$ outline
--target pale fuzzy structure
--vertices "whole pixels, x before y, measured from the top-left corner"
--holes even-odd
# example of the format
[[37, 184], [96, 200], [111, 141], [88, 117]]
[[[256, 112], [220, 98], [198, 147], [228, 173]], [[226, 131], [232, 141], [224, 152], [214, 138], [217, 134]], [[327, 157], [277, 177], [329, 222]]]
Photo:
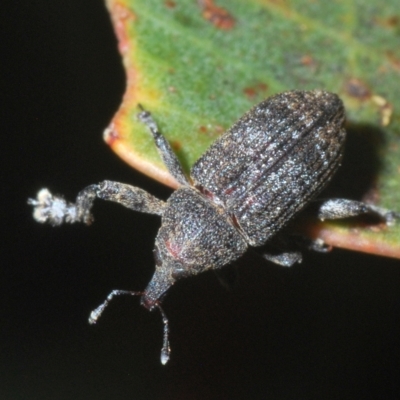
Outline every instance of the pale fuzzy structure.
[[34, 209], [33, 215], [36, 221], [40, 223], [45, 223], [47, 222], [54, 226], [60, 225], [64, 222], [73, 223], [79, 220], [76, 205], [66, 202], [63, 198], [54, 196], [51, 193], [48, 189], [44, 188], [39, 191], [37, 195], [37, 200], [33, 199], [28, 199], [28, 204], [33, 205]]

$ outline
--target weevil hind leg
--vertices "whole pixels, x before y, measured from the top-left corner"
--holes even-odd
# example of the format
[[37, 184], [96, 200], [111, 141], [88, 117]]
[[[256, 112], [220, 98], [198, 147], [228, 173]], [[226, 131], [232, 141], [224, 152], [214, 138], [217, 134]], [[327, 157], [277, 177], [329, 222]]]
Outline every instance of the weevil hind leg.
[[270, 240], [267, 245], [257, 249], [257, 253], [264, 259], [282, 267], [290, 267], [297, 263], [302, 263], [302, 252], [298, 249], [301, 249], [297, 242], [292, 235], [289, 235], [282, 233]]
[[367, 214], [375, 215], [382, 219], [389, 225], [393, 225], [397, 219], [400, 219], [400, 213], [392, 211], [379, 207], [358, 201], [338, 198], [339, 199], [331, 199], [325, 200], [320, 204], [317, 215], [320, 220], [331, 219], [340, 219]]
[[[265, 252], [261, 253], [261, 256], [265, 259], [278, 265], [285, 267], [290, 267], [297, 263], [302, 263], [302, 252], [299, 250], [287, 250], [289, 251]], [[321, 239], [312, 239], [308, 238], [298, 235], [291, 235], [290, 238], [292, 243], [295, 243], [298, 248], [322, 253], [326, 253], [332, 251], [332, 246], [327, 244]]]
[[290, 267], [297, 263], [301, 263], [302, 261], [302, 253], [299, 251], [282, 251], [284, 252], [274, 253], [262, 253], [261, 256], [266, 260], [283, 267]]
[[122, 183], [110, 181], [104, 181], [100, 183], [88, 186], [78, 193], [75, 203], [70, 203], [64, 200], [62, 197], [54, 196], [45, 188], [38, 192], [37, 199], [29, 199], [27, 203], [34, 207], [34, 218], [39, 222], [43, 223], [47, 222], [53, 225], [59, 225], [65, 222], [71, 223], [78, 222], [91, 223], [93, 219], [91, 213], [91, 209], [96, 198], [118, 203], [126, 207], [139, 212], [162, 215], [167, 204], [153, 196], [142, 189]]
[[269, 244], [270, 249], [267, 251], [263, 250], [260, 254], [262, 258], [275, 264], [285, 267], [291, 267], [297, 263], [301, 263], [303, 258], [302, 254], [303, 250], [309, 250], [324, 253], [331, 251], [332, 246], [328, 245], [320, 239], [312, 239], [296, 234], [290, 234], [286, 232], [274, 238]]
[[153, 137], [158, 150], [160, 154], [165, 165], [173, 177], [182, 185], [189, 186], [190, 182], [184, 172], [182, 166], [179, 161], [176, 155], [170, 145], [166, 139], [162, 134], [157, 124], [149, 111], [143, 109], [143, 108], [140, 104], [139, 106], [142, 111], [137, 115], [139, 121], [146, 125]]

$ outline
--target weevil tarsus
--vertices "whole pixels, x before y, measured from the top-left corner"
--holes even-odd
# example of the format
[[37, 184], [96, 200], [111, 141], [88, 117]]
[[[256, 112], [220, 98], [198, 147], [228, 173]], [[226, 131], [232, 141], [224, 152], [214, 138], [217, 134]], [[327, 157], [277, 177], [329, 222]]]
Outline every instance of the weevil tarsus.
[[330, 245], [326, 244], [323, 240], [319, 238], [315, 239], [308, 239], [307, 237], [308, 241], [307, 248], [310, 250], [317, 252], [324, 253], [326, 253], [332, 250], [332, 245]]
[[299, 251], [285, 251], [287, 252], [276, 253], [278, 254], [267, 253], [263, 253], [261, 254], [263, 258], [273, 263], [283, 267], [290, 267], [297, 263], [301, 263], [302, 261], [302, 253]]

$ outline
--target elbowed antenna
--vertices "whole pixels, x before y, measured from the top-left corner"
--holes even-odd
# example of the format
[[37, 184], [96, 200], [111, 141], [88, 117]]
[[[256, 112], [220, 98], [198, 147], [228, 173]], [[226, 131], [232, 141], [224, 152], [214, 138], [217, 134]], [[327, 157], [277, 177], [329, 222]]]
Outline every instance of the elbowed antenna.
[[[142, 292], [138, 292], [123, 290], [114, 290], [107, 296], [106, 300], [90, 313], [89, 322], [91, 324], [95, 324], [102, 314], [105, 309], [113, 298], [120, 295], [142, 296], [146, 293]], [[159, 302], [157, 301], [153, 303], [155, 305], [149, 310], [151, 311], [154, 307], [158, 308], [161, 314], [164, 326], [163, 335], [163, 345], [161, 351], [161, 362], [164, 366], [169, 360], [171, 351], [169, 341], [169, 322], [167, 317]]]

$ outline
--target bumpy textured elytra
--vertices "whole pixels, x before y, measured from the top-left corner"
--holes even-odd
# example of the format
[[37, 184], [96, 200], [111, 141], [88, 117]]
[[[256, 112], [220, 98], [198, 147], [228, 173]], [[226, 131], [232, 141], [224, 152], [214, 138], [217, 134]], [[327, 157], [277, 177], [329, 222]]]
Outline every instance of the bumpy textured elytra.
[[[322, 190], [340, 165], [346, 135], [343, 126], [345, 115], [342, 101], [335, 94], [317, 91], [292, 91], [276, 95], [254, 107], [216, 141], [194, 165], [188, 179], [166, 139], [160, 133], [155, 122], [147, 111], [139, 112], [138, 117], [149, 129], [166, 166], [181, 185], [165, 203], [139, 188], [116, 182], [107, 181], [86, 187], [78, 195], [75, 203], [68, 203], [61, 198], [55, 197], [46, 189], [39, 191], [37, 200], [28, 200], [35, 207], [34, 214], [37, 221], [57, 225], [63, 222], [91, 222], [90, 209], [95, 198], [113, 201], [137, 211], [161, 215], [162, 223], [156, 239], [154, 252], [156, 265], [154, 276], [143, 293], [114, 290], [100, 306], [91, 313], [90, 322], [95, 323], [113, 296], [124, 294], [141, 295], [141, 303], [150, 310], [157, 308], [161, 311], [164, 323], [164, 341], [161, 357], [163, 365], [169, 360], [168, 321], [160, 305], [161, 297], [177, 280], [211, 269], [217, 270], [239, 258], [249, 246], [259, 246], [272, 241], [281, 234], [282, 228]], [[342, 218], [373, 211], [390, 223], [396, 214], [352, 200], [331, 199], [321, 204], [318, 214], [320, 219]], [[283, 266], [289, 266], [302, 260], [300, 251], [285, 251], [263, 255], [267, 259]], [[319, 242], [310, 244], [311, 249], [324, 250], [324, 245]]]

